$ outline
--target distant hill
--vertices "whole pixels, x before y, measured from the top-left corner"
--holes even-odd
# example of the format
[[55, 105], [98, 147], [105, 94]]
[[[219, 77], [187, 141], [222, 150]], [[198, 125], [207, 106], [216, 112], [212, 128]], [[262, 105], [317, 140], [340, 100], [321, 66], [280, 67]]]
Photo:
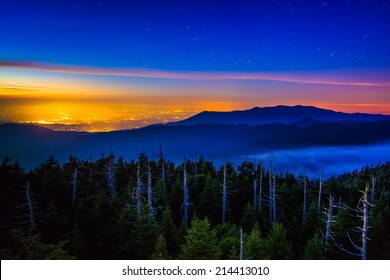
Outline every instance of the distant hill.
[[69, 141], [80, 136], [88, 134], [85, 132], [69, 132], [55, 131], [36, 125], [4, 124], [0, 124], [0, 160], [6, 157], [10, 157], [12, 160], [16, 160], [27, 165], [28, 167], [32, 167], [30, 163], [37, 163], [51, 154], [57, 155], [61, 149], [60, 146]]
[[196, 150], [199, 155], [203, 155], [207, 158], [222, 158], [225, 152], [232, 156], [299, 148], [310, 147], [366, 145], [390, 140], [390, 121], [380, 121], [378, 122], [343, 123], [321, 123], [305, 126], [281, 124], [271, 124], [252, 126], [247, 125], [215, 124], [203, 124], [187, 126], [183, 125], [170, 126], [162, 125], [151, 126], [139, 129], [101, 133], [69, 132], [60, 132], [29, 125], [0, 125], [0, 158], [9, 157], [13, 160], [18, 160], [25, 168], [31, 168], [46, 160], [51, 153], [62, 162], [66, 161], [71, 154], [83, 159], [87, 159], [91, 156], [95, 159], [101, 156], [102, 150], [107, 154], [111, 146], [114, 153], [127, 159], [136, 157], [143, 152], [157, 155], [158, 150], [161, 143], [166, 158], [176, 162], [182, 160], [184, 156], [192, 156]]
[[390, 116], [386, 115], [356, 113], [352, 114], [337, 112], [331, 110], [323, 109], [311, 106], [284, 106], [280, 105], [275, 107], [265, 107], [261, 108], [257, 107], [249, 110], [226, 112], [215, 112], [205, 111], [187, 119], [176, 123], [171, 123], [167, 125], [175, 125], [179, 124], [184, 125], [210, 124], [214, 123], [223, 124], [243, 124], [253, 126], [261, 124], [268, 124], [277, 123], [290, 124], [294, 123], [303, 126], [310, 125], [314, 123], [325, 122], [372, 122], [386, 120], [390, 121]]

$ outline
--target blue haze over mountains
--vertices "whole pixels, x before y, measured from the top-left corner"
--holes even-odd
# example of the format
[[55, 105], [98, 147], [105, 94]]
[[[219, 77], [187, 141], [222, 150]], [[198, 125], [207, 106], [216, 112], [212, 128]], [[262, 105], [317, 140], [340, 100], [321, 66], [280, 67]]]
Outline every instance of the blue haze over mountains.
[[318, 173], [321, 167], [330, 175], [373, 164], [390, 160], [390, 115], [348, 114], [306, 106], [275, 106], [277, 107], [254, 108], [250, 110], [227, 112], [203, 112], [185, 120], [174, 123], [152, 125], [138, 129], [96, 133], [55, 131], [34, 125], [4, 124], [0, 125], [0, 158], [10, 157], [12, 161], [16, 160], [26, 169], [33, 168], [47, 159], [51, 153], [62, 163], [67, 161], [70, 154], [82, 159], [99, 158], [103, 153], [108, 154], [111, 146], [116, 156], [122, 156], [125, 160], [136, 159], [140, 153], [145, 153], [151, 157], [158, 154], [160, 142], [166, 159], [179, 163], [185, 156], [191, 160], [196, 152], [198, 156], [203, 155], [206, 160], [213, 160], [217, 166], [221, 164], [226, 152], [228, 161], [234, 164], [240, 164], [244, 159], [262, 161], [267, 164], [270, 152], [274, 152], [276, 172], [297, 172], [303, 171]]

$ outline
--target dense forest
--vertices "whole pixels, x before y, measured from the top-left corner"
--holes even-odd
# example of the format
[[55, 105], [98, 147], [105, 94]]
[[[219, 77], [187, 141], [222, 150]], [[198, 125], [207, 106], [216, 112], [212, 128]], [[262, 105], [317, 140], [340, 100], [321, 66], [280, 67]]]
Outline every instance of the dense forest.
[[109, 153], [96, 160], [81, 160], [72, 156], [62, 165], [52, 156], [37, 167], [27, 172], [16, 162], [5, 159], [0, 168], [1, 214], [0, 239], [1, 259], [366, 259], [390, 259], [390, 162], [366, 167], [352, 172], [324, 179], [325, 170], [318, 169], [318, 178], [310, 178], [304, 171], [294, 170], [289, 173], [279, 174], [272, 162], [272, 154], [261, 162], [254, 162], [246, 160], [236, 167], [227, 162], [219, 167], [201, 157], [184, 160], [178, 165], [165, 159], [161, 151], [157, 158], [141, 154], [138, 158], [128, 162]]

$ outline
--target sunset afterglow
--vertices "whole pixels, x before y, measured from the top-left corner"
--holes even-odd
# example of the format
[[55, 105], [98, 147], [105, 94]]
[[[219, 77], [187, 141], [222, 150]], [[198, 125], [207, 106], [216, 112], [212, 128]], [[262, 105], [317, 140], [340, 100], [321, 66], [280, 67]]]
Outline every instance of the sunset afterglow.
[[161, 77], [157, 78], [140, 72], [133, 76], [125, 76], [114, 71], [90, 71], [90, 73], [70, 72], [57, 72], [52, 69], [29, 70], [16, 68], [10, 70], [3, 66], [0, 82], [0, 100], [2, 105], [1, 122], [35, 123], [55, 129], [67, 130], [105, 131], [135, 128], [157, 123], [165, 123], [183, 119], [202, 111], [224, 111], [246, 109], [256, 106], [268, 106], [281, 104], [290, 105], [311, 105], [345, 112], [390, 113], [390, 103], [388, 97], [390, 90], [386, 72], [381, 72], [379, 76], [363, 72], [351, 71], [348, 76], [345, 71], [278, 74], [206, 72], [198, 73], [172, 73], [158, 72]]
[[1, 30], [0, 59], [0, 122], [35, 123], [59, 130], [105, 131], [136, 128], [156, 123], [164, 123], [183, 119], [203, 111], [228, 111], [278, 105], [309, 105], [339, 111], [390, 114], [389, 5], [375, 1], [357, 1], [349, 6], [339, 2], [297, 1], [220, 2], [167, 4], [118, 1], [114, 3], [87, 1], [57, 1], [56, 5], [32, 3], [28, 1], [16, 1], [4, 4], [3, 10], [7, 12], [0, 19], [0, 25], [8, 27]]

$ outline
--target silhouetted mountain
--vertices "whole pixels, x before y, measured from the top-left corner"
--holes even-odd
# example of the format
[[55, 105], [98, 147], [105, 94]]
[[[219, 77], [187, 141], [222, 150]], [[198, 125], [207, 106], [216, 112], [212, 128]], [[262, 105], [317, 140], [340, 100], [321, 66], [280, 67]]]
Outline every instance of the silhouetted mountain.
[[386, 115], [357, 113], [351, 114], [333, 111], [310, 106], [284, 106], [280, 105], [275, 107], [266, 107], [262, 108], [256, 107], [250, 110], [226, 112], [213, 112], [205, 111], [187, 119], [176, 123], [171, 123], [168, 125], [175, 125], [180, 124], [185, 125], [208, 124], [214, 123], [223, 124], [244, 124], [252, 126], [263, 124], [281, 123], [290, 124], [298, 122], [302, 120], [314, 120], [317, 122], [370, 122], [386, 120], [390, 120], [390, 116]]
[[85, 132], [69, 132], [55, 131], [35, 125], [5, 124], [0, 124], [0, 160], [6, 157], [10, 157], [12, 160], [16, 160], [22, 163], [26, 163], [28, 167], [32, 167], [31, 163], [36, 163], [40, 161], [36, 159], [46, 158], [51, 154], [57, 155], [61, 145], [71, 140], [87, 133]]
[[102, 133], [90, 133], [58, 132], [34, 126], [18, 125], [0, 125], [1, 140], [0, 145], [0, 158], [8, 156], [13, 160], [17, 160], [25, 166], [29, 168], [43, 161], [51, 154], [55, 155], [60, 161], [66, 160], [71, 154], [81, 158], [87, 159], [91, 156], [95, 159], [101, 156], [102, 150], [107, 154], [111, 146], [115, 154], [128, 158], [134, 158], [143, 152], [157, 154], [160, 142], [167, 158], [174, 161], [181, 161], [185, 155], [193, 155], [194, 151], [208, 158], [222, 158], [226, 151], [231, 156], [245, 155], [247, 153], [256, 153], [308, 147], [355, 145], [365, 145], [390, 140], [390, 121], [382, 121], [378, 122], [350, 123], [321, 123], [303, 127], [295, 125], [277, 124], [259, 125], [255, 126], [243, 125], [204, 124], [191, 126], [170, 126], [160, 125], [131, 130]]

